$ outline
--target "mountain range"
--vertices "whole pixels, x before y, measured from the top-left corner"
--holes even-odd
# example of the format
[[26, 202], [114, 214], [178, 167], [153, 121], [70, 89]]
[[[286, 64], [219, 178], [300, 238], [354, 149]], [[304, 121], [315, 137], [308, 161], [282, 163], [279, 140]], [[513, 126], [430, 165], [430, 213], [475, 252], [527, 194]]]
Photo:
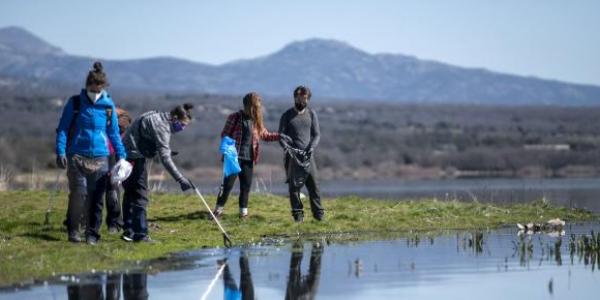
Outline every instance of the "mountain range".
[[[177, 58], [166, 57], [126, 60], [103, 60], [112, 88], [122, 90], [167, 93], [202, 93], [239, 95], [253, 90], [265, 95], [289, 97], [294, 87], [303, 84], [310, 86], [315, 97], [333, 99], [364, 101], [384, 101], [430, 103], [470, 103], [516, 105], [600, 105], [600, 87], [505, 74], [483, 69], [459, 67], [400, 54], [371, 54], [340, 41], [324, 39], [309, 39], [291, 43], [269, 55], [217, 65], [205, 64]], [[63, 87], [76, 88], [81, 86], [94, 58], [70, 54], [19, 27], [0, 28], [0, 89], [26, 93], [29, 86], [50, 88]]]

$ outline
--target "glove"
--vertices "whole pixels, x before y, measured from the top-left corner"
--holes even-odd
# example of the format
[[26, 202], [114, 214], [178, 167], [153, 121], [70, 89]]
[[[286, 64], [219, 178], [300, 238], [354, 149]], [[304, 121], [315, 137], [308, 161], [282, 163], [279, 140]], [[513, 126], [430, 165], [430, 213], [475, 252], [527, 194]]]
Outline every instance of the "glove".
[[68, 164], [67, 159], [65, 155], [57, 155], [56, 158], [56, 164], [58, 168], [62, 169], [66, 169]]
[[181, 190], [185, 192], [186, 191], [189, 189], [193, 188], [193, 185], [190, 180], [184, 177], [183, 177], [177, 182], [180, 184]]

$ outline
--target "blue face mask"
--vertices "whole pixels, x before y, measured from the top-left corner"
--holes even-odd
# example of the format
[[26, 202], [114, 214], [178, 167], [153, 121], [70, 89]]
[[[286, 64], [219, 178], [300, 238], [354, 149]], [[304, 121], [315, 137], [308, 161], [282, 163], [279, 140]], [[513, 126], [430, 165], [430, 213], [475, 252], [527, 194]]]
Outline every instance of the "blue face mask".
[[185, 129], [186, 125], [181, 122], [182, 121], [176, 120], [172, 122], [173, 130], [175, 132], [179, 132]]

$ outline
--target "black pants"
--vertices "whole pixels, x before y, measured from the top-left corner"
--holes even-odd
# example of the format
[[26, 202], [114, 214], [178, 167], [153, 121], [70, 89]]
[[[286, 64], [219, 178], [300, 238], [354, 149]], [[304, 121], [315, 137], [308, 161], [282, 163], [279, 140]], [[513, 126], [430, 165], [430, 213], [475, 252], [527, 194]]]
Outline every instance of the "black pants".
[[133, 164], [132, 172], [128, 179], [123, 182], [124, 191], [123, 208], [123, 226], [124, 234], [136, 239], [143, 239], [148, 233], [146, 212], [146, 208], [149, 202], [148, 195], [148, 173], [146, 169], [146, 158], [142, 158], [129, 161]]
[[229, 176], [224, 179], [221, 189], [217, 199], [217, 206], [224, 206], [233, 187], [235, 183], [236, 178], [239, 177], [240, 181], [239, 208], [247, 208], [250, 190], [252, 185], [253, 171], [254, 164], [252, 160], [238, 160], [242, 171], [238, 174]]
[[[306, 179], [305, 185], [309, 193], [310, 203], [312, 214], [316, 217], [320, 217], [324, 215], [324, 210], [321, 204], [319, 185], [314, 174], [309, 174]], [[292, 210], [292, 215], [296, 216], [303, 215], [303, 206], [302, 202], [300, 198], [300, 191], [303, 186], [296, 187], [291, 179], [288, 184], [290, 198], [290, 202]]]
[[[121, 211], [120, 190], [119, 186], [113, 186], [110, 182], [110, 180], [107, 180], [107, 185], [105, 199], [107, 212], [106, 219], [106, 224], [108, 228], [119, 228], [123, 227], [121, 215]], [[109, 170], [113, 170], [112, 169], [116, 162], [116, 158], [114, 154], [109, 157]]]

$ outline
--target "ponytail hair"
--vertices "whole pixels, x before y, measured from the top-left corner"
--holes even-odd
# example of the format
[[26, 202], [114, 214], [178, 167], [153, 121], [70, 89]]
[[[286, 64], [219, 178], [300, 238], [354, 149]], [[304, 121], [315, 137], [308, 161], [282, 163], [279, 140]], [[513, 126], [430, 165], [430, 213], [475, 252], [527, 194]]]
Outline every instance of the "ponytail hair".
[[173, 117], [179, 120], [184, 122], [188, 122], [192, 119], [192, 115], [191, 113], [193, 108], [194, 108], [193, 104], [188, 103], [184, 103], [183, 105], [176, 106], [176, 107], [172, 109], [170, 113], [171, 117]]
[[106, 73], [104, 72], [102, 63], [98, 61], [96, 61], [93, 65], [91, 70], [88, 73], [86, 80], [86, 86], [95, 85], [97, 85], [101, 87], [106, 87], [109, 85]]

